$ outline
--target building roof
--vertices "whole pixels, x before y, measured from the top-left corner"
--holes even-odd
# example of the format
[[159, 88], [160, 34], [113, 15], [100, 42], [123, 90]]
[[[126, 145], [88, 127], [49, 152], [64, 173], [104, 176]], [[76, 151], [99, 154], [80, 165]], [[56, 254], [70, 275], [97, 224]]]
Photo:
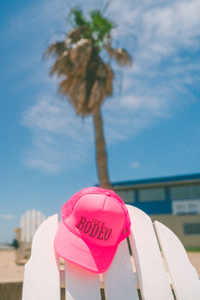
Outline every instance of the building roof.
[[165, 177], [155, 178], [147, 179], [143, 179], [128, 181], [116, 182], [112, 183], [112, 187], [115, 189], [128, 188], [134, 188], [142, 186], [148, 187], [149, 186], [173, 185], [180, 184], [200, 183], [200, 173], [197, 174], [181, 175]]

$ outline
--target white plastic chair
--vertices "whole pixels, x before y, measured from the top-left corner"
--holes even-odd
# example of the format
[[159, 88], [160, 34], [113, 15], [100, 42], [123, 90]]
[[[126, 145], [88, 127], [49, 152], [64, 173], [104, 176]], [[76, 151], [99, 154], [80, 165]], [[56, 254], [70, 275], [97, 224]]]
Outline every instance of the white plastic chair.
[[185, 250], [179, 239], [175, 236], [173, 232], [165, 226], [157, 221], [153, 224], [149, 216], [142, 211], [132, 206], [127, 205], [132, 222], [130, 240], [131, 251], [130, 251], [126, 240], [122, 241], [119, 246], [114, 259], [110, 267], [106, 273], [99, 275], [88, 271], [70, 262], [66, 261], [64, 263], [65, 270], [60, 270], [59, 258], [54, 251], [53, 244], [54, 238], [58, 225], [58, 214], [47, 219], [39, 228], [35, 235], [32, 246], [32, 254], [29, 262], [25, 265], [25, 269], [22, 300], [61, 300], [60, 286], [65, 286], [65, 300], [101, 300], [100, 288], [104, 290], [104, 296], [106, 300], [137, 300], [141, 299], [150, 300], [200, 300], [200, 281], [196, 271], [189, 261]]

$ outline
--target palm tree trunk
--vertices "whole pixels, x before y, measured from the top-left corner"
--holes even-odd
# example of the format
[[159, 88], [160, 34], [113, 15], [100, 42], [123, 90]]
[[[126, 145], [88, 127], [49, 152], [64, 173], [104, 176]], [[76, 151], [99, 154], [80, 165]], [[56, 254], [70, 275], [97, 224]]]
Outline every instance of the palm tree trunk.
[[96, 159], [98, 172], [98, 175], [100, 183], [100, 187], [103, 188], [107, 189], [111, 189], [111, 185], [109, 179], [107, 167], [107, 155], [106, 151], [105, 142], [103, 131], [103, 126], [100, 108], [100, 105], [96, 105], [96, 107], [93, 113], [94, 126], [95, 134], [96, 155]]

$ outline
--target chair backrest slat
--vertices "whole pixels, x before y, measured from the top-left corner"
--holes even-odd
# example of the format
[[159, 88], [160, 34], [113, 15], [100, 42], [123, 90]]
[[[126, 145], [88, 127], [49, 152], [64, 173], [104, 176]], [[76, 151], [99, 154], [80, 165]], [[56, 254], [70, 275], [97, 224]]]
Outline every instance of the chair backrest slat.
[[174, 233], [168, 228], [164, 225], [157, 221], [155, 221], [155, 225], [165, 260], [172, 283], [177, 300], [188, 300], [186, 299], [199, 300], [200, 298], [200, 281], [197, 272], [191, 264], [186, 253], [185, 249], [180, 241]]
[[36, 232], [32, 245], [32, 253], [31, 257], [29, 261], [25, 266], [22, 300], [42, 300], [46, 299], [51, 300], [60, 300], [60, 269], [58, 256], [55, 254], [53, 245], [54, 239], [55, 234], [58, 226], [58, 214], [49, 219], [40, 226], [40, 230]]
[[66, 300], [101, 300], [99, 275], [88, 271], [84, 269], [79, 266], [72, 263], [68, 261], [65, 261], [65, 286]]
[[120, 300], [124, 299], [129, 300], [138, 300], [137, 285], [133, 271], [133, 268], [130, 255], [129, 253], [127, 241], [123, 240], [119, 245], [113, 261], [107, 272], [103, 275], [104, 281], [104, 285], [106, 300]]
[[130, 240], [137, 272], [141, 293], [145, 300], [174, 300], [174, 299], [169, 282], [162, 258], [161, 254], [154, 229], [152, 222], [149, 216], [142, 211], [133, 206], [127, 205], [128, 210], [131, 218], [131, 229], [132, 233], [130, 237]]

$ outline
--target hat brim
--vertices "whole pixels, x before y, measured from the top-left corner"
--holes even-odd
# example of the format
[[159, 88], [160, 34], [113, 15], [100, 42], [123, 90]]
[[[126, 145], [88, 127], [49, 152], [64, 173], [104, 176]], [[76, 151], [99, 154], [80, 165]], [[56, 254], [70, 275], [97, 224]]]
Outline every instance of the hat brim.
[[73, 233], [64, 225], [63, 221], [61, 221], [58, 228], [54, 241], [54, 247], [57, 254], [64, 259], [72, 262], [90, 271], [98, 274], [103, 273], [108, 269], [112, 262], [116, 252], [118, 245], [113, 246], [109, 247], [103, 247], [97, 246], [86, 241], [85, 241]]

